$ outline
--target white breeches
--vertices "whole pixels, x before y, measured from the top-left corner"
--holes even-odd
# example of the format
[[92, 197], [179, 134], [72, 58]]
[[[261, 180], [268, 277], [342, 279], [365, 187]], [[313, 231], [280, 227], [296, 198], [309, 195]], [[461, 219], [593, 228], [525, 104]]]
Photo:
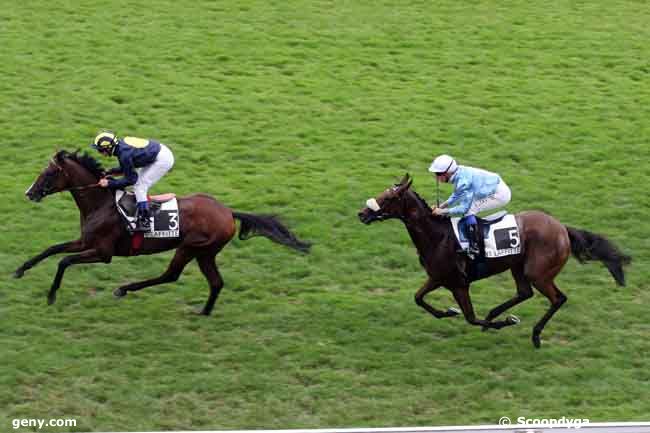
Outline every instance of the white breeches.
[[491, 195], [482, 199], [476, 200], [474, 201], [466, 215], [475, 215], [481, 212], [496, 209], [507, 205], [511, 199], [511, 190], [502, 179], [497, 187], [496, 191]]
[[166, 174], [172, 167], [174, 163], [174, 158], [170, 149], [161, 143], [161, 148], [155, 161], [151, 164], [145, 167], [140, 168], [136, 170], [138, 174], [138, 179], [134, 186], [134, 190], [137, 202], [146, 202], [148, 190], [152, 186]]

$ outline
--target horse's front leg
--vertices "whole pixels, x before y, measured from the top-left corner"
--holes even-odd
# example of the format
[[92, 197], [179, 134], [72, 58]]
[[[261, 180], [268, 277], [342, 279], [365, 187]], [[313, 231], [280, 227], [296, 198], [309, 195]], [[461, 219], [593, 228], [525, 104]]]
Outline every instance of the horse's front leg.
[[96, 249], [89, 249], [78, 254], [65, 257], [59, 263], [57, 273], [48, 294], [48, 305], [52, 305], [56, 300], [56, 292], [60, 286], [63, 275], [67, 267], [74, 264], [104, 262], [109, 263], [111, 259], [111, 255], [102, 254]]
[[30, 259], [18, 268], [14, 273], [14, 278], [21, 278], [24, 274], [24, 273], [49, 256], [61, 253], [70, 253], [83, 251], [83, 245], [81, 240], [77, 240], [54, 245], [48, 248], [40, 254]]
[[473, 325], [482, 326], [488, 328], [500, 329], [500, 328], [517, 324], [520, 322], [509, 317], [505, 320], [492, 322], [476, 318], [469, 293], [469, 287], [464, 287], [462, 288], [454, 288], [452, 291], [455, 299], [460, 307], [467, 322]]
[[416, 294], [415, 299], [416, 304], [420, 306], [435, 317], [437, 318], [452, 317], [461, 313], [458, 310], [452, 307], [449, 308], [445, 311], [439, 310], [433, 307], [429, 304], [424, 301], [424, 297], [430, 292], [431, 292], [442, 286], [439, 284], [435, 283], [429, 278]]
[[[492, 309], [484, 319], [489, 322], [510, 308], [532, 297], [533, 295], [531, 284], [526, 277], [523, 271], [523, 267], [521, 268], [513, 268], [511, 271], [517, 286], [517, 295], [505, 302]], [[510, 315], [507, 320], [518, 322], [520, 321], [516, 316]], [[482, 331], [486, 331], [488, 328], [484, 327]]]

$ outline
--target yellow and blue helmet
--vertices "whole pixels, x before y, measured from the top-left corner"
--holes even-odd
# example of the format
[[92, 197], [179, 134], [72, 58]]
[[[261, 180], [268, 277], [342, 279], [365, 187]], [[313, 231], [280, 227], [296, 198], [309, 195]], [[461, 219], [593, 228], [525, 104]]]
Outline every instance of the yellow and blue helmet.
[[111, 156], [118, 142], [118, 138], [113, 132], [109, 131], [103, 131], [96, 135], [96, 136], [91, 147], [99, 151], [106, 152]]

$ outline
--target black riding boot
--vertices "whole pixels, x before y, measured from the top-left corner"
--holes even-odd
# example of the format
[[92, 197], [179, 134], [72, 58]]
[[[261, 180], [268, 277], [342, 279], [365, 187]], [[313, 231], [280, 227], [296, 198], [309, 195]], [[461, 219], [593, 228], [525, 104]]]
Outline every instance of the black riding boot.
[[136, 226], [134, 230], [136, 232], [150, 232], [151, 230], [150, 214], [148, 208], [139, 208], [137, 214]]
[[481, 234], [477, 224], [469, 224], [468, 227], [469, 241], [468, 256], [473, 260], [480, 256], [481, 250]]

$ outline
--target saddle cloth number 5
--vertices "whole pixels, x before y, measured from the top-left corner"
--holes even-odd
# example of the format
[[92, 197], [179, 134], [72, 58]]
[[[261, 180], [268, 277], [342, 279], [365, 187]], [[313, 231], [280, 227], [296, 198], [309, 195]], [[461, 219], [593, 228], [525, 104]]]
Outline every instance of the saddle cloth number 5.
[[494, 235], [496, 246], [498, 250], [507, 249], [517, 249], [520, 245], [520, 239], [518, 231], [516, 227], [499, 229], [494, 231]]

